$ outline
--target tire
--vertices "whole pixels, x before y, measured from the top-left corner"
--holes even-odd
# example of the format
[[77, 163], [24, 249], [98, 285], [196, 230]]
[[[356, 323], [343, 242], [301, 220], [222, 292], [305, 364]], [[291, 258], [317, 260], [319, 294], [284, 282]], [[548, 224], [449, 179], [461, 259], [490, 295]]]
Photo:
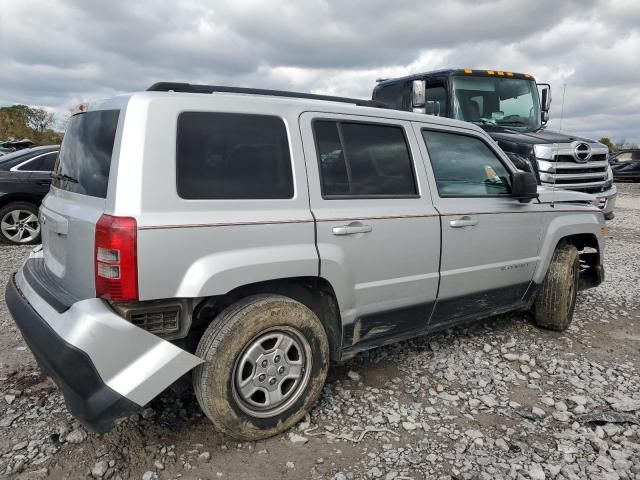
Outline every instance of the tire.
[[557, 246], [545, 278], [536, 298], [534, 306], [534, 320], [537, 325], [550, 330], [563, 331], [568, 328], [572, 320], [579, 284], [579, 254], [575, 246], [564, 243]]
[[38, 207], [32, 203], [19, 201], [10, 203], [0, 209], [0, 243], [8, 245], [25, 245], [39, 243], [41, 238], [41, 230], [38, 215]]
[[[329, 365], [329, 345], [324, 327], [314, 312], [299, 302], [281, 295], [261, 294], [247, 297], [230, 306], [220, 313], [207, 328], [199, 343], [195, 354], [206, 361], [194, 369], [193, 382], [196, 397], [202, 410], [218, 430], [238, 440], [257, 440], [267, 438], [285, 431], [300, 421], [318, 399], [324, 385]], [[301, 372], [297, 380], [286, 377], [294, 374], [294, 370]], [[287, 371], [281, 375], [278, 369], [286, 367]], [[275, 400], [279, 396], [283, 397], [280, 404]], [[283, 351], [278, 349], [283, 345], [288, 345]], [[268, 383], [275, 380], [275, 387]]]

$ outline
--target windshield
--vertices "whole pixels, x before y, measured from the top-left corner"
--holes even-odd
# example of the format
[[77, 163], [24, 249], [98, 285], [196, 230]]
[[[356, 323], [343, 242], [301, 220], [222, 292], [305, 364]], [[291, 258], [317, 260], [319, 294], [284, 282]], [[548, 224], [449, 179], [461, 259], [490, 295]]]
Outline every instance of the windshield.
[[541, 128], [541, 118], [539, 97], [536, 83], [532, 80], [498, 77], [453, 76], [454, 102], [454, 118], [472, 122], [477, 124], [501, 126], [523, 131], [532, 131]]

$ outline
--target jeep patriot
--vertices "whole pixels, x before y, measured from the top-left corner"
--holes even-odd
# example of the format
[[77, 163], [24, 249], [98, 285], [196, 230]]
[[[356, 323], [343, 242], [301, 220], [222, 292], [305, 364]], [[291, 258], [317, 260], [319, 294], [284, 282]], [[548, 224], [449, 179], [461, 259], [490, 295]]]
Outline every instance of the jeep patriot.
[[69, 411], [87, 427], [100, 432], [109, 430], [115, 420], [140, 408], [185, 374], [190, 375], [199, 405], [218, 430], [238, 439], [261, 439], [295, 426], [319, 397], [331, 361], [343, 361], [364, 350], [512, 310], [527, 310], [539, 326], [563, 331], [570, 325], [578, 290], [598, 285], [603, 280], [604, 218], [590, 194], [538, 187], [533, 174], [518, 170], [484, 130], [468, 122], [383, 108], [379, 102], [287, 92], [184, 84], [159, 83], [144, 92], [93, 102], [70, 117], [51, 186], [40, 210], [43, 242], [8, 283], [5, 300], [37, 362], [62, 390]]

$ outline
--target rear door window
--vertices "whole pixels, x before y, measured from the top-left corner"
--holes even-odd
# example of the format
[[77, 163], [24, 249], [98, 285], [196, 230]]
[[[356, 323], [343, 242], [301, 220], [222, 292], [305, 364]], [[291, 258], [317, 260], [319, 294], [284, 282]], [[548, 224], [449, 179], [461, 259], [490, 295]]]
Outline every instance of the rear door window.
[[53, 171], [58, 154], [58, 152], [51, 152], [53, 153], [44, 154], [36, 157], [32, 160], [28, 162], [23, 164], [15, 170], [23, 171], [38, 172], [43, 171], [41, 172]]
[[67, 127], [59, 155], [56, 170], [57, 175], [52, 182], [52, 186], [72, 192], [97, 197], [106, 198], [111, 162], [119, 115], [119, 110], [99, 110], [79, 114], [72, 116]]
[[322, 194], [324, 198], [359, 197], [409, 197], [418, 195], [413, 169], [411, 157], [404, 133], [404, 129], [400, 126], [326, 120], [316, 120], [313, 125], [321, 176]]
[[286, 127], [283, 120], [276, 116], [210, 112], [182, 112], [178, 118], [176, 159], [177, 171], [177, 189], [179, 196], [185, 199], [285, 199], [292, 198], [294, 193], [292, 171]]

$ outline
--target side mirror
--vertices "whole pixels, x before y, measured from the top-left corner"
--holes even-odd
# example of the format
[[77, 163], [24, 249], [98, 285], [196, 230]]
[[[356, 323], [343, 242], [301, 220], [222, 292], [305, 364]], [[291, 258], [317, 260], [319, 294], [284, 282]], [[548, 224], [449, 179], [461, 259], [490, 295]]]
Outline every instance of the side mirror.
[[529, 172], [520, 171], [518, 170], [512, 174], [511, 181], [511, 196], [518, 199], [523, 203], [528, 203], [533, 199], [538, 197], [537, 188], [538, 187], [535, 175]]
[[551, 86], [548, 84], [539, 83], [541, 84], [537, 84], [540, 89], [541, 93], [541, 109], [543, 112], [547, 112], [550, 110], [551, 100]]
[[425, 113], [432, 115], [439, 116], [440, 116], [440, 102], [436, 101], [426, 101], [425, 104], [425, 109], [424, 107]]
[[412, 83], [412, 109], [423, 109], [425, 106], [426, 86], [424, 80], [414, 80]]

